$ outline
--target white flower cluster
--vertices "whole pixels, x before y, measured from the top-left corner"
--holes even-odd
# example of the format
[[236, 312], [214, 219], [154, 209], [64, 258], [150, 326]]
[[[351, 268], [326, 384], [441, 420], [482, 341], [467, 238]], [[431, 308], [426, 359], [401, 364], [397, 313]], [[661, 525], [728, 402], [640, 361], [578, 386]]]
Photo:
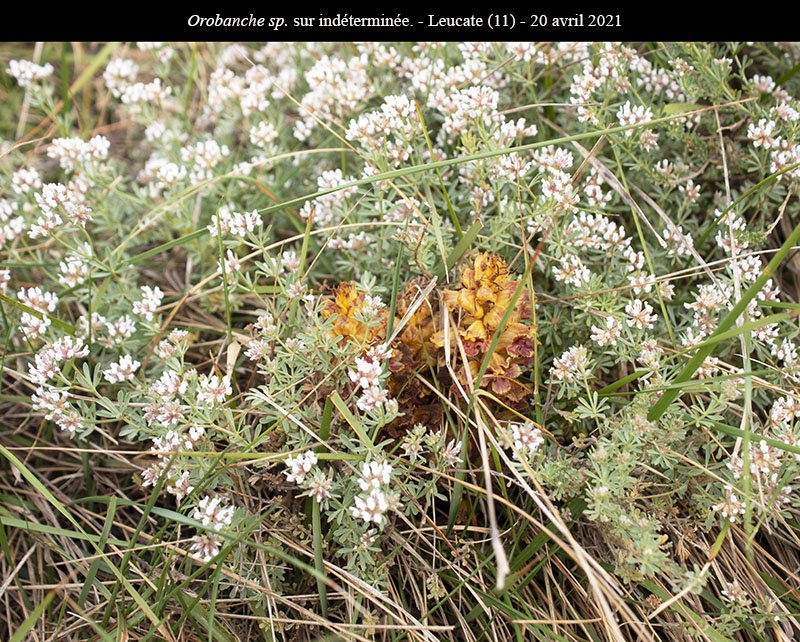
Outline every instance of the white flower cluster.
[[196, 183], [213, 178], [214, 174], [213, 170], [231, 153], [227, 145], [221, 145], [214, 140], [202, 141], [183, 147], [181, 151], [181, 157], [184, 163], [190, 164], [191, 168], [189, 176], [191, 182]]
[[158, 459], [141, 473], [143, 487], [155, 486], [162, 475], [166, 474], [163, 487], [167, 492], [175, 497], [177, 504], [194, 490], [190, 481], [190, 471], [185, 469], [181, 470], [169, 465], [175, 454], [181, 451], [191, 451], [203, 437], [205, 433], [204, 428], [197, 426], [191, 426], [187, 434], [174, 429], [168, 430], [163, 436], [153, 439], [153, 449]]
[[775, 80], [771, 77], [767, 75], [754, 75], [751, 79], [751, 81], [753, 88], [757, 93], [766, 94], [770, 94], [775, 90], [776, 86]]
[[329, 475], [316, 466], [318, 459], [313, 450], [308, 450], [293, 457], [287, 457], [284, 463], [288, 468], [283, 472], [287, 477], [287, 481], [298, 484], [307, 490], [302, 494], [310, 496], [325, 507], [332, 495], [332, 488], [333, 480]]
[[[482, 119], [486, 117], [486, 122], [498, 122], [503, 119], [496, 113], [496, 109], [485, 110], [485, 99], [493, 100], [491, 92], [507, 83], [507, 78], [503, 71], [503, 64], [491, 68], [487, 60], [492, 48], [491, 43], [462, 43], [458, 48], [464, 60], [462, 64], [448, 65], [437, 52], [442, 43], [418, 44], [415, 48], [420, 55], [415, 58], [403, 61], [401, 65], [400, 73], [409, 79], [417, 95], [427, 96], [427, 106], [443, 113], [445, 117], [460, 112], [440, 133], [441, 138], [451, 140], [460, 133], [452, 128], [465, 117]], [[467, 94], [458, 95], [462, 90], [480, 87]], [[467, 113], [472, 111], [472, 117]]]
[[771, 424], [778, 427], [790, 427], [796, 420], [800, 419], [800, 397], [790, 396], [784, 396], [776, 400], [771, 407], [769, 417]]
[[307, 140], [320, 122], [338, 121], [353, 111], [370, 97], [373, 91], [367, 72], [369, 60], [367, 55], [363, 54], [346, 59], [335, 56], [322, 56], [304, 76], [310, 91], [302, 97], [299, 110], [301, 118], [295, 125], [294, 136], [301, 141]]
[[249, 129], [249, 139], [252, 144], [265, 150], [269, 150], [271, 144], [278, 138], [278, 131], [274, 125], [266, 121], [261, 121]]
[[70, 224], [74, 224], [84, 227], [91, 218], [92, 212], [86, 202], [86, 196], [89, 186], [85, 181], [75, 180], [66, 185], [55, 183], [44, 184], [40, 192], [34, 193], [34, 198], [42, 214], [30, 228], [28, 235], [34, 239], [47, 236], [56, 230], [63, 224], [65, 219]]
[[500, 174], [515, 182], [519, 181], [528, 174], [532, 166], [532, 162], [526, 159], [523, 155], [516, 152], [513, 152], [501, 157], [498, 162], [498, 170]]
[[16, 215], [19, 205], [15, 202], [11, 202], [4, 200], [0, 200], [0, 249], [23, 233], [25, 226], [24, 216]]
[[529, 62], [535, 59], [537, 52], [535, 44], [531, 42], [506, 42], [504, 45], [507, 51], [519, 62]]
[[59, 275], [58, 279], [61, 284], [69, 288], [75, 287], [86, 280], [89, 275], [89, 265], [88, 261], [92, 254], [92, 250], [88, 243], [84, 243], [81, 253], [75, 251], [68, 253], [59, 265]]
[[111, 383], [119, 383], [132, 380], [142, 363], [132, 358], [130, 355], [124, 355], [116, 362], [114, 362], [103, 372], [105, 380]]
[[107, 160], [111, 142], [103, 135], [93, 136], [88, 142], [77, 137], [53, 139], [47, 153], [49, 157], [58, 160], [60, 167], [65, 170], [72, 171], [77, 167], [93, 161]]
[[200, 375], [198, 382], [197, 400], [201, 405], [212, 406], [224, 403], [227, 397], [231, 395], [233, 391], [229, 376], [227, 375], [220, 377], [216, 374], [211, 375]]
[[655, 67], [648, 58], [637, 56], [633, 62], [632, 67], [638, 75], [637, 82], [638, 86], [644, 88], [647, 93], [652, 94], [656, 97], [663, 95], [670, 101], [682, 102], [686, 99], [678, 78], [686, 74], [689, 70], [688, 65], [679, 63], [675, 65], [675, 61], [671, 61], [674, 71]]
[[34, 168], [22, 167], [12, 174], [11, 185], [12, 189], [15, 193], [20, 195], [30, 193], [41, 188], [42, 184], [41, 178], [39, 172]]
[[[284, 92], [291, 90], [296, 82], [296, 72], [292, 67], [280, 72], [276, 75], [262, 64], [250, 65], [242, 76], [229, 67], [238, 64], [235, 45], [227, 50], [234, 54], [226, 65], [225, 60], [212, 72], [208, 87], [208, 98], [203, 117], [212, 120], [226, 111], [232, 102], [239, 108], [244, 116], [262, 112], [270, 105], [270, 98], [277, 99], [284, 97]], [[242, 60], [246, 59], [248, 53], [244, 50]]]
[[[370, 348], [363, 357], [355, 357], [355, 368], [348, 371], [349, 379], [361, 389], [361, 394], [357, 401], [357, 405], [360, 410], [367, 412], [374, 410], [386, 404], [389, 400], [388, 393], [383, 384], [383, 366], [386, 361], [391, 358], [392, 351], [387, 345], [381, 344]], [[376, 308], [384, 305], [379, 299], [373, 298], [372, 308]]]
[[397, 167], [409, 158], [414, 148], [413, 143], [417, 131], [418, 123], [413, 104], [406, 95], [389, 95], [384, 98], [384, 102], [378, 110], [368, 112], [350, 121], [345, 136], [348, 140], [356, 142], [370, 153], [385, 158], [390, 166]]
[[144, 318], [148, 321], [152, 321], [157, 309], [161, 304], [164, 294], [158, 286], [153, 287], [149, 286], [140, 286], [141, 298], [137, 301], [133, 303], [133, 313]]
[[589, 356], [587, 348], [579, 344], [571, 347], [554, 360], [554, 365], [551, 367], [550, 374], [555, 380], [569, 384], [575, 383], [587, 376], [589, 365]]
[[599, 327], [595, 325], [591, 325], [591, 339], [599, 346], [603, 347], [607, 345], [616, 345], [618, 340], [622, 337], [622, 326], [619, 320], [612, 316], [606, 317], [604, 327]]
[[161, 374], [160, 378], [149, 386], [148, 395], [153, 401], [145, 406], [143, 414], [148, 426], [157, 423], [166, 427], [171, 427], [182, 423], [184, 419], [183, 410], [179, 397], [187, 392], [189, 380], [195, 374], [193, 370], [189, 370], [182, 376], [175, 372], [169, 370]]
[[639, 329], [652, 329], [654, 324], [658, 320], [658, 316], [654, 312], [652, 306], [648, 303], [639, 299], [634, 299], [626, 304], [625, 311], [628, 316], [626, 320], [627, 326]]
[[160, 341], [155, 351], [156, 355], [161, 359], [165, 359], [175, 354], [177, 350], [184, 342], [188, 335], [188, 332], [176, 328], [171, 331], [167, 339]]
[[571, 176], [567, 171], [573, 164], [573, 155], [569, 151], [551, 146], [547, 146], [533, 153], [533, 159], [539, 170], [545, 173], [542, 182], [542, 194], [544, 198], [553, 202], [557, 212], [564, 210], [576, 212], [579, 197], [575, 190]]
[[[615, 43], [606, 43], [594, 62], [595, 59], [588, 50], [590, 43], [575, 43], [582, 45], [579, 50], [585, 51], [585, 55], [579, 57], [583, 65], [582, 73], [573, 76], [573, 81], [570, 87], [570, 101], [575, 107], [580, 122], [600, 123], [592, 105], [595, 101], [594, 94], [609, 85], [613, 86], [617, 91], [624, 92], [628, 91], [630, 87], [629, 75], [631, 68], [641, 60], [634, 50]], [[567, 56], [567, 62], [573, 62], [572, 56]], [[544, 63], [549, 64], [550, 60]]]
[[736, 522], [737, 518], [745, 512], [745, 506], [743, 501], [737, 494], [735, 490], [730, 484], [725, 485], [725, 499], [721, 502], [713, 506], [713, 510], [721, 514], [722, 517], [732, 523]]
[[10, 60], [7, 69], [8, 74], [17, 80], [19, 85], [25, 87], [31, 86], [37, 81], [42, 80], [50, 76], [54, 73], [54, 68], [49, 62], [44, 65], [39, 65], [31, 61], [25, 60]]
[[[235, 508], [226, 504], [224, 500], [218, 497], [205, 496], [199, 503], [193, 514], [194, 519], [216, 531], [225, 531], [232, 525]], [[194, 535], [191, 549], [193, 553], [206, 562], [218, 555], [222, 544], [223, 536], [216, 533], [204, 533]]]
[[22, 331], [30, 341], [41, 336], [52, 323], [47, 314], [54, 311], [58, 302], [58, 297], [53, 293], [43, 291], [38, 287], [22, 288], [17, 294], [17, 299], [23, 304], [40, 313], [39, 315], [23, 312], [20, 318]]
[[631, 242], [623, 227], [602, 214], [592, 214], [580, 211], [572, 217], [565, 230], [565, 234], [575, 246], [605, 251], [626, 251], [629, 247]]
[[149, 194], [153, 199], [161, 196], [164, 191], [172, 188], [177, 185], [186, 178], [188, 173], [185, 167], [161, 157], [155, 155], [148, 159], [144, 166], [137, 176], [139, 182], [147, 185]]
[[158, 107], [171, 95], [171, 88], [162, 86], [161, 78], [156, 78], [148, 83], [136, 82], [122, 87], [120, 99], [123, 104], [132, 105], [139, 107], [141, 103]]
[[337, 188], [352, 181], [352, 178], [343, 176], [342, 169], [338, 169], [325, 171], [318, 177], [317, 182], [320, 191], [329, 190], [336, 190], [306, 202], [300, 210], [300, 216], [306, 221], [310, 216], [317, 227], [328, 227], [334, 223], [338, 213], [344, 210], [347, 199], [358, 191], [358, 187]]
[[83, 423], [79, 414], [68, 405], [69, 392], [55, 388], [49, 382], [61, 374], [61, 364], [73, 359], [84, 358], [89, 354], [88, 348], [82, 340], [66, 336], [42, 347], [34, 355], [34, 363], [29, 366], [29, 378], [37, 387], [32, 397], [34, 411], [43, 412], [46, 419], [54, 421], [62, 431], [68, 431], [71, 435], [83, 428]]
[[107, 65], [103, 75], [106, 86], [114, 97], [120, 98], [127, 87], [135, 82], [138, 74], [138, 66], [133, 60], [124, 58], [116, 58]]
[[592, 274], [577, 255], [569, 254], [560, 259], [559, 266], [553, 267], [553, 276], [557, 281], [578, 287], [587, 284]]
[[497, 90], [487, 85], [475, 85], [462, 89], [458, 89], [446, 96], [439, 108], [445, 115], [445, 119], [442, 125], [442, 130], [445, 134], [448, 141], [453, 141], [472, 124], [482, 124], [488, 131], [503, 120], [498, 112], [499, 94]]
[[[617, 120], [621, 126], [633, 126], [653, 120], [653, 114], [651, 110], [642, 105], [632, 106], [629, 100], [625, 104], [620, 107], [616, 114]], [[626, 137], [632, 136], [635, 131], [631, 129], [624, 132]]]
[[513, 439], [514, 453], [515, 457], [529, 459], [538, 452], [544, 441], [544, 437], [542, 431], [530, 420], [525, 422], [515, 422], [511, 424], [511, 435]]
[[31, 382], [39, 386], [46, 385], [52, 379], [60, 374], [60, 363], [76, 358], [82, 358], [88, 356], [88, 348], [80, 338], [76, 339], [66, 336], [43, 346], [34, 354], [34, 363], [29, 366], [29, 377]]
[[379, 526], [386, 522], [386, 513], [391, 509], [397, 506], [397, 498], [387, 489], [391, 481], [392, 466], [386, 462], [373, 461], [362, 463], [361, 476], [358, 482], [363, 494], [354, 498], [354, 505], [349, 508], [353, 516], [364, 521], [368, 524], [373, 523]]
[[674, 256], [690, 256], [694, 247], [694, 241], [691, 235], [679, 226], [675, 225], [667, 228], [663, 231], [662, 235], [667, 245], [667, 251]]
[[721, 284], [717, 286], [713, 284], [701, 284], [698, 289], [694, 302], [684, 304], [686, 308], [694, 312], [693, 324], [706, 334], [713, 332], [716, 327], [716, 313], [725, 306], [727, 305], [732, 293], [729, 286]]
[[[788, 484], [782, 485], [781, 472], [784, 463], [785, 451], [768, 445], [763, 439], [751, 445], [750, 452], [749, 470], [745, 472], [743, 458], [739, 454], [731, 458], [727, 465], [734, 479], [739, 480], [746, 472], [750, 476], [753, 488], [758, 490], [753, 494], [753, 501], [762, 503], [762, 510], [772, 507], [778, 508], [789, 503], [793, 492], [793, 487]], [[714, 509], [720, 512], [723, 516], [731, 521], [735, 521], [736, 517], [743, 512], [743, 501], [736, 495], [731, 487], [726, 487], [726, 500], [715, 506]]]
[[[777, 123], [773, 120], [762, 118], [755, 124], [750, 122], [747, 132], [748, 137], [752, 142], [754, 147], [768, 149], [770, 153], [770, 173], [776, 173], [786, 171], [787, 176], [800, 180], [800, 166], [796, 166], [800, 161], [800, 144], [796, 143], [792, 137], [773, 136]], [[776, 108], [777, 114], [792, 122], [796, 121], [800, 115], [796, 110], [786, 103], [783, 103]], [[782, 174], [778, 179], [784, 178]]]
[[249, 233], [254, 232], [262, 223], [261, 217], [255, 209], [250, 212], [241, 213], [233, 211], [231, 205], [221, 205], [217, 214], [212, 215], [211, 224], [207, 228], [211, 236], [215, 237], [219, 234], [224, 237], [231, 235], [237, 236], [243, 238]]
[[284, 473], [287, 477], [287, 481], [298, 484], [302, 484], [305, 480], [307, 475], [316, 465], [318, 460], [316, 455], [312, 449], [293, 457], [291, 456], [284, 461], [287, 469]]

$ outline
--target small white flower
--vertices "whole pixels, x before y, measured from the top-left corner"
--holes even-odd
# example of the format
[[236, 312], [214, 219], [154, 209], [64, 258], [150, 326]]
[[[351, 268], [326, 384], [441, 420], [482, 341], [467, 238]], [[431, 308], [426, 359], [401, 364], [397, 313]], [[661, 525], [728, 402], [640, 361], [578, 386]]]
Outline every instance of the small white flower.
[[748, 127], [747, 134], [748, 138], [753, 141], [753, 146], [757, 147], [771, 148], [776, 140], [772, 135], [776, 122], [762, 118], [755, 124], [751, 123]]
[[223, 499], [219, 497], [204, 496], [200, 501], [193, 514], [193, 518], [201, 523], [205, 526], [209, 526], [215, 530], [223, 530], [231, 525], [232, 520], [235, 508], [225, 504]]
[[307, 475], [317, 463], [317, 457], [313, 450], [309, 450], [294, 457], [289, 457], [284, 461], [288, 469], [284, 472], [289, 482], [300, 484], [304, 482]]
[[241, 264], [238, 258], [230, 248], [226, 252], [225, 260], [220, 262], [219, 272], [223, 273], [223, 264], [226, 277], [229, 281], [233, 279], [233, 275], [241, 270]]
[[541, 430], [534, 425], [532, 421], [521, 423], [516, 422], [511, 425], [514, 442], [515, 456], [521, 455], [529, 457], [535, 454], [544, 442], [544, 438]]
[[251, 143], [263, 149], [267, 149], [272, 142], [278, 137], [278, 132], [274, 125], [265, 121], [261, 121], [249, 130], [249, 137]]
[[178, 503], [185, 497], [191, 493], [194, 489], [189, 480], [189, 471], [187, 470], [181, 473], [177, 478], [171, 479], [169, 485], [166, 486], [167, 490], [170, 494], [174, 495]]
[[13, 173], [11, 182], [12, 190], [18, 194], [26, 194], [39, 189], [43, 186], [39, 172], [36, 169], [23, 167]]
[[776, 86], [776, 84], [773, 78], [767, 75], [754, 75], [751, 80], [754, 90], [759, 93], [764, 94], [772, 93]]
[[41, 80], [51, 76], [54, 72], [54, 67], [50, 64], [40, 65], [27, 60], [10, 60], [7, 70], [10, 76], [16, 79], [19, 85], [23, 87], [27, 87], [33, 85], [35, 81]]
[[361, 477], [359, 481], [359, 485], [362, 490], [366, 491], [374, 488], [378, 488], [382, 485], [389, 485], [392, 471], [392, 466], [385, 462], [372, 461], [374, 462], [366, 462], [362, 464]]
[[367, 359], [360, 357], [355, 358], [356, 368], [348, 371], [348, 376], [352, 382], [366, 390], [375, 385], [379, 385], [379, 379], [382, 373], [382, 365], [380, 361], [371, 359]]
[[570, 348], [559, 357], [554, 360], [554, 364], [549, 373], [558, 381], [562, 381], [569, 384], [574, 383], [586, 374], [589, 364], [588, 351], [586, 347], [582, 345], [575, 345]]
[[306, 484], [307, 490], [304, 494], [314, 498], [324, 507], [327, 506], [327, 502], [332, 496], [332, 487], [333, 481], [331, 477], [319, 469], [315, 469], [311, 474]]
[[111, 383], [117, 383], [132, 380], [136, 371], [137, 371], [141, 364], [139, 361], [133, 360], [130, 355], [124, 355], [118, 362], [112, 363], [108, 369], [104, 370], [104, 378]]
[[211, 375], [201, 375], [198, 382], [197, 400], [202, 404], [207, 405], [214, 405], [224, 403], [227, 396], [232, 394], [232, 388], [229, 376], [225, 375], [221, 379], [217, 374]]
[[605, 327], [599, 327], [592, 324], [591, 331], [592, 331], [591, 338], [598, 346], [615, 345], [622, 335], [622, 327], [620, 321], [614, 317], [610, 316], [605, 318]]
[[221, 537], [215, 534], [208, 533], [208, 534], [195, 535], [191, 547], [191, 551], [204, 561], [206, 562], [212, 559], [219, 553], [221, 544]]
[[558, 267], [553, 267], [553, 275], [555, 279], [578, 287], [588, 283], [591, 273], [578, 256], [570, 255], [563, 256]]
[[626, 305], [625, 311], [629, 318], [625, 321], [629, 327], [635, 327], [641, 329], [652, 329], [654, 323], [659, 318], [653, 312], [652, 306], [648, 303], [639, 299], [634, 299]]
[[726, 484], [725, 489], [725, 499], [713, 507], [714, 510], [722, 515], [722, 517], [728, 520], [732, 523], [736, 521], [738, 516], [744, 514], [745, 508], [743, 501], [738, 496], [732, 486]]
[[153, 287], [147, 286], [143, 286], [140, 288], [142, 296], [141, 299], [133, 304], [133, 312], [151, 322], [157, 309], [161, 304], [164, 294], [158, 286]]
[[355, 498], [355, 505], [350, 508], [352, 515], [368, 523], [371, 522], [380, 525], [386, 521], [385, 513], [389, 510], [389, 503], [387, 497], [383, 491], [377, 488], [373, 488], [369, 494], [365, 496], [359, 496]]
[[[621, 126], [630, 126], [635, 125], [649, 121], [653, 119], [653, 114], [651, 110], [642, 105], [632, 106], [629, 100], [625, 104], [620, 107], [616, 114], [617, 119]], [[626, 137], [630, 137], [633, 133], [632, 129], [625, 132]]]
[[357, 407], [363, 411], [368, 412], [376, 409], [385, 404], [389, 401], [388, 392], [384, 389], [378, 386], [372, 386], [364, 391], [357, 401]]

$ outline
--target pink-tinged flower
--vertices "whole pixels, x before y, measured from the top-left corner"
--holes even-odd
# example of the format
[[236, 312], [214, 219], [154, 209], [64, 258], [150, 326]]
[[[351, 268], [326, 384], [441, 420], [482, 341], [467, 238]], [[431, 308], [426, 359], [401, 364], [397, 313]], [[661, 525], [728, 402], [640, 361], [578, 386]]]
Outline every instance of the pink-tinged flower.
[[215, 374], [210, 376], [204, 374], [199, 378], [197, 399], [201, 404], [210, 405], [214, 405], [224, 403], [226, 397], [232, 394], [232, 388], [229, 377], [226, 375], [221, 378]]
[[204, 496], [200, 501], [192, 517], [206, 526], [210, 526], [215, 530], [221, 530], [230, 526], [232, 521], [235, 508], [224, 503], [224, 500], [219, 497]]
[[219, 552], [221, 544], [221, 537], [215, 534], [204, 534], [194, 536], [191, 551], [205, 562], [209, 561], [216, 556]]

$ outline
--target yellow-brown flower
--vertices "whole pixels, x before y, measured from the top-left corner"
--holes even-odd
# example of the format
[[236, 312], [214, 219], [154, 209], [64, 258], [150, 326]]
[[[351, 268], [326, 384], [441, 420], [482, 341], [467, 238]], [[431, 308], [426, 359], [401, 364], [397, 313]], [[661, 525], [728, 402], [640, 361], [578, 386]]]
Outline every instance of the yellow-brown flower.
[[366, 295], [357, 288], [356, 284], [348, 282], [338, 284], [334, 289], [332, 297], [326, 299], [322, 309], [322, 315], [325, 320], [335, 316], [330, 332], [332, 337], [340, 337], [346, 340], [351, 340], [363, 345], [373, 345], [385, 336], [386, 324], [386, 313], [384, 309], [380, 311], [379, 323], [373, 325], [364, 322], [363, 318], [366, 310]]
[[[467, 360], [457, 372], [462, 384], [466, 384], [467, 367], [472, 378], [476, 378], [494, 336], [500, 327], [509, 307], [518, 283], [510, 274], [505, 262], [500, 256], [484, 253], [478, 256], [462, 270], [459, 289], [443, 291], [443, 302], [455, 315], [458, 326], [458, 335], [463, 345]], [[491, 390], [499, 397], [515, 406], [531, 393], [529, 385], [520, 380], [525, 371], [532, 363], [535, 335], [533, 329], [523, 322], [530, 318], [530, 310], [524, 290], [512, 310], [490, 357], [486, 371], [480, 385]], [[444, 332], [440, 330], [431, 336], [431, 342], [439, 348], [444, 348]]]

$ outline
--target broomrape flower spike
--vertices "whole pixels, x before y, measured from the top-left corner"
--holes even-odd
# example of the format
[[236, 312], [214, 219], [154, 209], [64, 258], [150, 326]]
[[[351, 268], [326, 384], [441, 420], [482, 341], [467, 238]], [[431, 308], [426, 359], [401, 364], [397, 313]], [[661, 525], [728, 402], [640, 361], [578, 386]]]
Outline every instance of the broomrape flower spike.
[[[480, 254], [462, 271], [459, 290], [443, 290], [443, 301], [447, 308], [457, 314], [459, 319], [458, 333], [463, 345], [468, 361], [460, 367], [457, 373], [463, 385], [467, 385], [466, 367], [470, 370], [472, 379], [476, 377], [486, 354], [508, 308], [519, 284], [511, 276], [505, 263], [500, 257], [488, 254]], [[502, 330], [495, 348], [489, 357], [489, 364], [481, 384], [512, 405], [517, 404], [532, 392], [529, 385], [521, 380], [525, 369], [532, 365], [533, 351], [535, 337], [532, 327], [524, 323], [531, 317], [525, 288], [512, 309], [510, 317]], [[430, 340], [436, 348], [452, 349], [444, 345], [444, 330], [439, 330], [432, 335]]]

